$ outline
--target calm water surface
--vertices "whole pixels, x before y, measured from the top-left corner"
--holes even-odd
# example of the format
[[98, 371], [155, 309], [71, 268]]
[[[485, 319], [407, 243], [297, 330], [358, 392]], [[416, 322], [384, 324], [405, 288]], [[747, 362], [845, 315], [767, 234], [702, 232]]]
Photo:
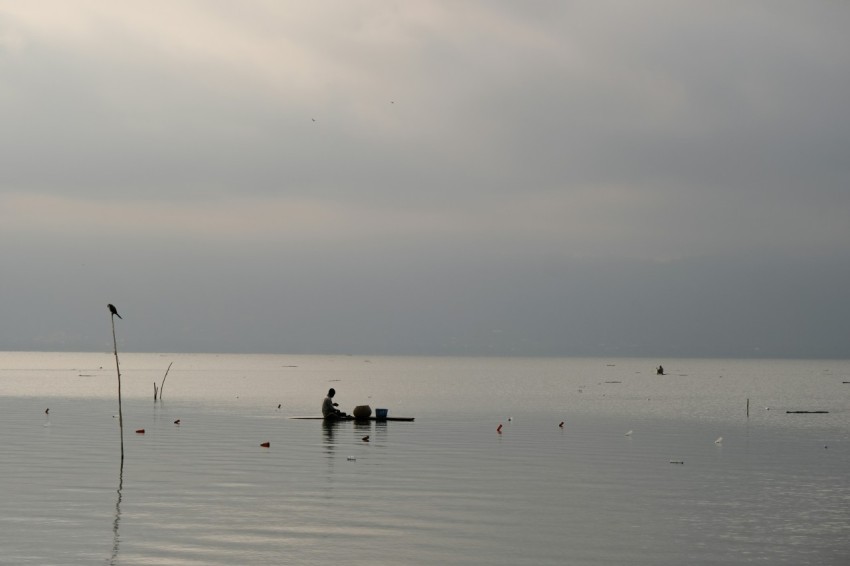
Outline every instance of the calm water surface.
[[[122, 354], [125, 461], [121, 466], [115, 364], [112, 354], [0, 353], [0, 564], [312, 564], [344, 561], [350, 564], [564, 564], [586, 565], [777, 564], [850, 565], [850, 383], [849, 361], [662, 360], [669, 375], [655, 376], [656, 359], [533, 359]], [[391, 416], [416, 416], [415, 423], [326, 424], [289, 417], [317, 414], [327, 388], [334, 387], [343, 410], [361, 404], [389, 408]], [[153, 402], [153, 388], [172, 361], [161, 401]], [[827, 410], [829, 414], [787, 414], [786, 410]]]

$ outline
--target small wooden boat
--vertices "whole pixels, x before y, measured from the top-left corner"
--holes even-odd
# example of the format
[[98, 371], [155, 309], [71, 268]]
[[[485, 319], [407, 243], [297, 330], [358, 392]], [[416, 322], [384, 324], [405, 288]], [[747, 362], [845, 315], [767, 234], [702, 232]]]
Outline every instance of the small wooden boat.
[[300, 420], [325, 420], [329, 422], [340, 421], [349, 421], [366, 422], [371, 421], [382, 422], [386, 421], [405, 422], [414, 422], [414, 417], [387, 417], [379, 418], [375, 416], [372, 416], [361, 419], [356, 419], [353, 415], [348, 415], [344, 417], [331, 417], [326, 419], [322, 416], [300, 416], [290, 417], [291, 419]]

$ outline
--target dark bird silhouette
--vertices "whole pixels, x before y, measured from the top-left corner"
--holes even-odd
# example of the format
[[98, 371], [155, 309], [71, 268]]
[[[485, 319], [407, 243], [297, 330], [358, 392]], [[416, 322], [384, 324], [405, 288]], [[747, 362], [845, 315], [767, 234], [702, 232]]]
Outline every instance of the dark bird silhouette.
[[120, 314], [118, 314], [116, 307], [112, 304], [108, 304], [108, 308], [112, 315], [118, 316], [119, 319], [123, 319], [122, 318]]

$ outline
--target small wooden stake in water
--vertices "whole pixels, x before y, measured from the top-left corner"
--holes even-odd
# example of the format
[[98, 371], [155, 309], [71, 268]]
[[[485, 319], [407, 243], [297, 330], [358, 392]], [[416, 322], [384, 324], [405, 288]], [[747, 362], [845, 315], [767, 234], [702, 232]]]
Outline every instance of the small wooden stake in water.
[[114, 347], [114, 353], [116, 361], [116, 365], [118, 384], [119, 423], [121, 443], [121, 457], [122, 467], [123, 469], [124, 454], [123, 431], [123, 420], [121, 390], [121, 378], [119, 360], [117, 350], [117, 342], [115, 332], [115, 326], [114, 319], [116, 315], [121, 318], [113, 304], [109, 304], [108, 307], [110, 311], [111, 315], [112, 328]]
[[[171, 362], [168, 367], [163, 378], [159, 388], [159, 398], [161, 401], [162, 397], [162, 391], [163, 393], [165, 379], [166, 379], [171, 367], [173, 364], [173, 362]], [[156, 399], [156, 393], [155, 395], [155, 401]]]

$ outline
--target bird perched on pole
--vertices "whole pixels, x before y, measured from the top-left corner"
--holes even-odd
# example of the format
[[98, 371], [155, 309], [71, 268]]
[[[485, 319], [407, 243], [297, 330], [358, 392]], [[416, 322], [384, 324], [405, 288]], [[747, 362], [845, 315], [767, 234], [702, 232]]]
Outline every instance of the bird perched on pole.
[[108, 304], [108, 308], [112, 315], [118, 316], [118, 318], [123, 320], [123, 319], [120, 314], [118, 314], [116, 307], [112, 304]]

